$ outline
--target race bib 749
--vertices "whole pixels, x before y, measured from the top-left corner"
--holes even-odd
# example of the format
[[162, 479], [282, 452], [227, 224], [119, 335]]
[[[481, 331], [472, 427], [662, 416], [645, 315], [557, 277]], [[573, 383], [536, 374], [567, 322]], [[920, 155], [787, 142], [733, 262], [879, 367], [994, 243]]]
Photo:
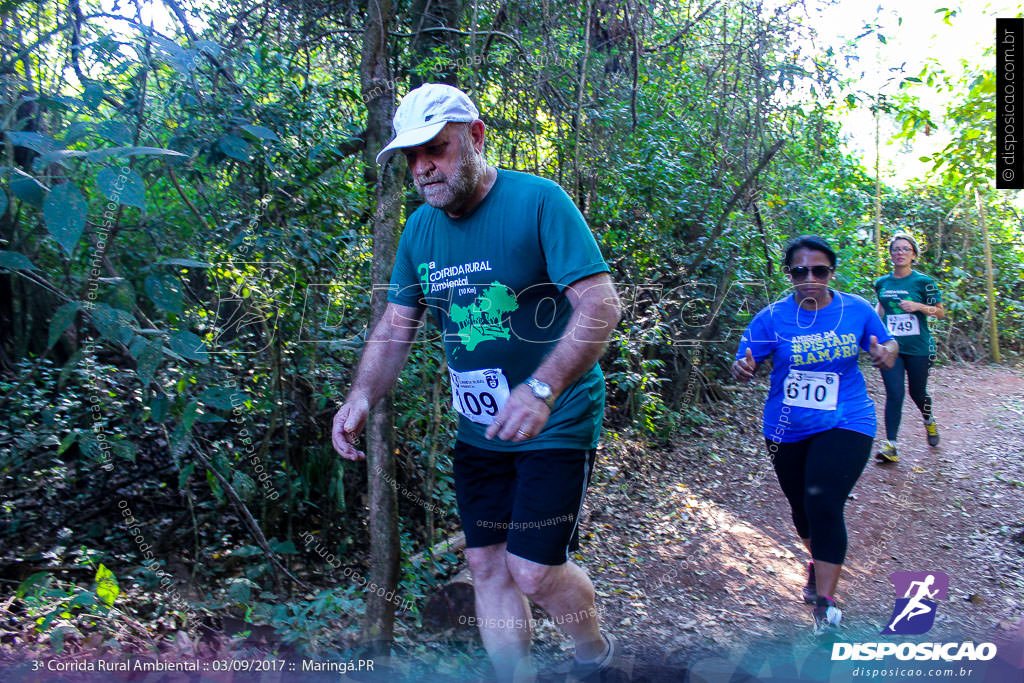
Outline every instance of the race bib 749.
[[917, 316], [911, 313], [905, 313], [903, 314], [891, 314], [886, 317], [887, 326], [890, 333], [894, 336], [908, 336], [920, 334], [919, 322]]

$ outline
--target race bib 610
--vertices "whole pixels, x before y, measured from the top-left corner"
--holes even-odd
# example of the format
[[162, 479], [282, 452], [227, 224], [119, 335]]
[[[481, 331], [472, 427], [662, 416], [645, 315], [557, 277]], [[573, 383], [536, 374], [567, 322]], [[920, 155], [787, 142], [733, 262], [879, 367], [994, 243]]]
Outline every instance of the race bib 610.
[[839, 374], [832, 372], [824, 372], [791, 370], [784, 381], [784, 392], [783, 403], [792, 406], [832, 411], [836, 410], [839, 387]]

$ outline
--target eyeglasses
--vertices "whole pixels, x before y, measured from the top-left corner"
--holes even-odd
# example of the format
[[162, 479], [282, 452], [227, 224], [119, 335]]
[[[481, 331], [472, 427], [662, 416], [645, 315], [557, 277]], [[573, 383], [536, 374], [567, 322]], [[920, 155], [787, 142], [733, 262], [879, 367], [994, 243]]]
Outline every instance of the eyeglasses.
[[832, 267], [823, 265], [817, 265], [810, 267], [803, 266], [789, 267], [785, 267], [785, 271], [795, 282], [807, 279], [809, 273], [817, 280], [823, 280], [827, 278], [832, 271], [836, 270]]
[[907, 247], [899, 247], [890, 249], [891, 254], [906, 253], [912, 253], [914, 249]]

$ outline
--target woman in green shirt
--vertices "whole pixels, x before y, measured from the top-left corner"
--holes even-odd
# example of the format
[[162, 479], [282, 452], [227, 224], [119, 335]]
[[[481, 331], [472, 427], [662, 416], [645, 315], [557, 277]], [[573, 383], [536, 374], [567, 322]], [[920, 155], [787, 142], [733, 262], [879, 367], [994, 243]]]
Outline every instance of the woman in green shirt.
[[878, 301], [876, 309], [890, 332], [899, 342], [899, 355], [893, 367], [881, 372], [886, 390], [885, 420], [886, 437], [875, 456], [880, 460], [894, 463], [898, 461], [896, 446], [905, 392], [904, 374], [906, 373], [910, 396], [922, 413], [929, 446], [936, 446], [939, 442], [939, 436], [932, 412], [931, 398], [927, 391], [928, 372], [935, 359], [935, 342], [928, 328], [928, 316], [943, 319], [945, 314], [941, 301], [941, 295], [933, 279], [913, 270], [912, 266], [919, 255], [918, 245], [912, 236], [906, 233], [898, 233], [890, 240], [889, 250], [894, 272], [877, 280], [874, 286]]

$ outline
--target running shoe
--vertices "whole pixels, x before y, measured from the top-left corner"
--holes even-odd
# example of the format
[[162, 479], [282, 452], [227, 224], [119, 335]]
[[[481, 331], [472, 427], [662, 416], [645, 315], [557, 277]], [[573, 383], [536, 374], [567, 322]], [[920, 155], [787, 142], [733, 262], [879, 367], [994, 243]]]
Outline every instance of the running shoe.
[[813, 612], [815, 623], [814, 631], [815, 635], [819, 635], [837, 630], [842, 618], [842, 613], [833, 599], [826, 596], [820, 595], [817, 599]]
[[936, 423], [933, 416], [931, 420], [924, 423], [927, 435], [927, 441], [930, 447], [938, 446], [940, 439]]
[[816, 580], [813, 561], [809, 561], [807, 565], [807, 582], [803, 589], [803, 599], [806, 604], [816, 604], [818, 596], [816, 588]]
[[876, 452], [875, 457], [882, 462], [897, 463], [899, 459], [895, 445], [890, 441], [886, 440], [882, 442], [881, 448]]
[[599, 661], [582, 663], [574, 659], [572, 668], [565, 680], [572, 683], [617, 683], [621, 681], [628, 681], [630, 677], [627, 672], [616, 666], [621, 654], [621, 647], [615, 637], [608, 633], [602, 634], [608, 645], [607, 653]]

